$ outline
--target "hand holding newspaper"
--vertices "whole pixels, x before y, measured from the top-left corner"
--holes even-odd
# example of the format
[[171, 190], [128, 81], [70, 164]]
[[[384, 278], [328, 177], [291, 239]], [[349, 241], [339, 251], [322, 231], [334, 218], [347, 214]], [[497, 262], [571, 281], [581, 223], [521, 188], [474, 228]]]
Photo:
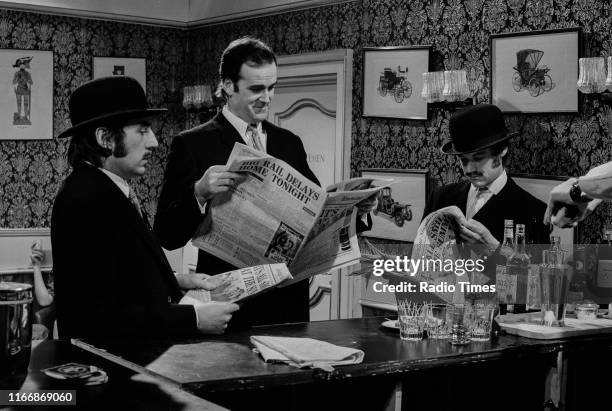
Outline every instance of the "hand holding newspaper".
[[210, 278], [215, 281], [216, 288], [211, 291], [200, 289], [189, 290], [181, 299], [180, 304], [184, 304], [197, 305], [211, 301], [226, 302], [236, 302], [249, 298], [292, 278], [291, 274], [284, 263], [277, 264], [268, 264], [244, 268], [216, 275]]
[[[429, 296], [422, 295], [418, 297], [424, 300], [441, 300], [447, 303], [463, 303], [465, 298], [460, 282], [469, 282], [473, 284], [485, 284], [490, 280], [481, 272], [465, 269], [465, 260], [474, 258], [479, 259], [479, 255], [472, 256], [472, 252], [478, 248], [461, 247], [457, 246], [461, 241], [459, 237], [460, 226], [465, 224], [468, 220], [457, 206], [450, 206], [435, 211], [425, 217], [419, 226], [412, 250], [411, 257], [412, 262], [419, 262], [415, 271], [408, 276], [402, 274], [398, 277], [415, 283], [419, 288], [422, 282], [435, 289]], [[408, 299], [415, 297], [409, 293], [405, 295], [401, 294], [396, 296], [399, 299]]]
[[345, 181], [329, 187], [329, 192], [309, 180], [285, 162], [242, 144], [236, 143], [227, 163], [229, 171], [246, 173], [248, 177], [230, 192], [217, 195], [211, 202], [208, 214], [196, 232], [192, 241], [195, 246], [228, 262], [237, 267], [242, 267], [275, 262], [285, 262], [294, 276], [293, 280], [283, 283], [284, 285], [358, 261], [360, 254], [355, 234], [355, 204], [377, 193], [383, 186], [371, 187], [372, 183], [381, 183], [372, 179], [354, 179]]

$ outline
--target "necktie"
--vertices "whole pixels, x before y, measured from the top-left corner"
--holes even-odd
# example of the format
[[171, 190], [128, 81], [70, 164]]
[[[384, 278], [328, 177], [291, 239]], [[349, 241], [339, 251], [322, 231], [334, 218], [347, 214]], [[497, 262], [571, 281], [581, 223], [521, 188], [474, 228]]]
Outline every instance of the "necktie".
[[138, 199], [133, 188], [131, 187], [130, 186], [129, 193], [129, 199], [132, 203], [141, 217], [142, 218], [143, 216], [142, 211], [139, 200]]
[[487, 194], [490, 194], [488, 187], [478, 187], [474, 200], [471, 207], [467, 210], [466, 217], [470, 219], [480, 210], [485, 203], [488, 198]]
[[247, 128], [246, 133], [251, 139], [253, 147], [257, 150], [264, 152], [265, 152], [265, 148], [264, 148], [262, 143], [256, 126], [250, 124]]

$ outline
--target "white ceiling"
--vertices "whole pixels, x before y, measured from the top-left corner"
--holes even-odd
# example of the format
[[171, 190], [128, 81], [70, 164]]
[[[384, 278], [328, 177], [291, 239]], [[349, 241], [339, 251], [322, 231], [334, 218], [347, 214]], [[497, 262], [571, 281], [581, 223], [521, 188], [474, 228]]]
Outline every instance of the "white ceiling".
[[171, 26], [188, 27], [211, 24], [305, 8], [355, 0], [14, 0], [12, 1], [0, 1], [0, 7], [19, 10], [36, 11], [47, 13], [114, 20], [119, 20]]

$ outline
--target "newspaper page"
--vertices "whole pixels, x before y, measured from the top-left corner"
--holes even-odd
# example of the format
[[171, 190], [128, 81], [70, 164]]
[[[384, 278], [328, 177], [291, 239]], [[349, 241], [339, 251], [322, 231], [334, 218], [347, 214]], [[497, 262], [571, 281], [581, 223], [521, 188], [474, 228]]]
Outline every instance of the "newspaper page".
[[[285, 262], [296, 277], [300, 279], [357, 261], [360, 256], [355, 237], [355, 219], [351, 217], [356, 204], [388, 185], [390, 181], [367, 178], [352, 179], [330, 186], [328, 192], [309, 180], [283, 161], [255, 150], [243, 144], [236, 143], [227, 164], [230, 171], [246, 173], [246, 180], [230, 192], [216, 196], [212, 201], [208, 216], [198, 229], [192, 241], [195, 246], [238, 267], [242, 267], [273, 262]], [[368, 187], [376, 182], [380, 186]]]
[[[465, 218], [461, 210], [455, 206], [450, 206], [438, 210], [425, 217], [421, 223], [417, 232], [411, 257], [412, 260], [421, 260], [427, 262], [443, 262], [447, 260], [455, 260], [460, 257], [456, 244], [457, 238], [457, 219]], [[449, 272], [442, 269], [442, 264], [426, 264], [414, 274], [414, 280], [423, 281], [433, 285], [444, 284], [451, 284], [456, 285], [458, 278], [453, 271]], [[441, 291], [435, 291], [436, 295], [449, 303], [463, 303], [463, 293], [458, 292], [460, 288], [456, 286], [455, 292]]]
[[305, 242], [325, 202], [325, 190], [303, 176], [283, 161], [255, 150], [245, 145], [236, 143], [227, 163], [231, 172], [246, 172], [246, 180], [229, 192], [215, 196], [206, 219], [198, 229], [193, 240], [194, 245], [238, 267], [242, 267], [274, 262], [284, 262], [290, 266]]
[[195, 289], [187, 292], [180, 302], [182, 304], [196, 305], [212, 301], [229, 302], [237, 302], [253, 296], [292, 278], [292, 277], [285, 263], [278, 263], [276, 264], [268, 264], [244, 268], [224, 273], [211, 277], [219, 285], [214, 290], [210, 291], [202, 289]]
[[350, 265], [358, 261], [361, 255], [356, 234], [357, 203], [375, 194], [391, 182], [387, 180], [378, 180], [370, 178], [355, 178], [329, 186], [326, 200], [322, 211], [317, 219], [304, 247], [291, 267], [295, 279], [282, 285], [285, 286], [310, 276]]

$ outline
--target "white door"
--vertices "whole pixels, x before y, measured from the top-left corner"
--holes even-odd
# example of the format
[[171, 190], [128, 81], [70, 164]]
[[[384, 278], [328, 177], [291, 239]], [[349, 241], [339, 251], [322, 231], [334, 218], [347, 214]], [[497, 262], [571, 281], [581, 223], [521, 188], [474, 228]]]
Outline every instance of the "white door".
[[[269, 120], [282, 127], [290, 130], [302, 138], [306, 152], [309, 165], [323, 187], [339, 181], [349, 176], [351, 84], [352, 80], [352, 50], [340, 50], [328, 52], [305, 54], [297, 56], [279, 57], [278, 82], [270, 111]], [[338, 271], [315, 276], [311, 279], [310, 296], [310, 317], [311, 321], [341, 318], [340, 284]]]

